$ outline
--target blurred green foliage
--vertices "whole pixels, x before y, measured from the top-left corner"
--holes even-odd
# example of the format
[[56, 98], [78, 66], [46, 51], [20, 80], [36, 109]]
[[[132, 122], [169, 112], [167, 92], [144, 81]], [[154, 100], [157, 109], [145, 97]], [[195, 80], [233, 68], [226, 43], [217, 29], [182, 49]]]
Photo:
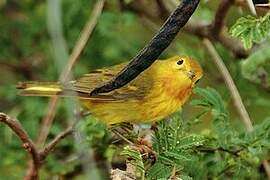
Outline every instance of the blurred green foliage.
[[[256, 126], [254, 133], [245, 133], [226, 87], [222, 81], [219, 73], [197, 38], [187, 33], [182, 33], [161, 56], [166, 57], [177, 54], [185, 54], [198, 59], [204, 68], [205, 74], [198, 86], [210, 86], [215, 88], [219, 93], [212, 89], [198, 89], [194, 91], [201, 97], [190, 105], [186, 105], [181, 115], [177, 114], [168, 121], [160, 123], [155, 134], [154, 150], [158, 153], [156, 162], [145, 163], [138, 153], [128, 148], [123, 152], [124, 156], [119, 156], [123, 149], [123, 145], [115, 144], [107, 127], [92, 117], [85, 117], [76, 128], [82, 135], [82, 147], [88, 150], [92, 148], [92, 154], [97, 162], [96, 166], [104, 170], [110, 162], [114, 165], [125, 163], [124, 157], [133, 157], [132, 163], [138, 165], [139, 173], [146, 172], [146, 178], [157, 177], [169, 177], [173, 169], [183, 179], [212, 177], [223, 178], [238, 176], [244, 178], [251, 176], [256, 179], [265, 177], [259, 168], [261, 162], [269, 150], [269, 119], [270, 115], [269, 80], [270, 67], [269, 42], [260, 42], [267, 34], [258, 37], [247, 32], [251, 32], [255, 25], [261, 27], [257, 22], [265, 22], [255, 18], [245, 18], [246, 26], [240, 29], [245, 31], [234, 30], [238, 37], [245, 39], [247, 48], [253, 42], [265, 44], [259, 47], [245, 60], [241, 62], [231, 56], [227, 49], [217, 44], [217, 48], [229, 69], [240, 91], [246, 106]], [[46, 115], [48, 102], [47, 98], [17, 96], [15, 86], [18, 81], [31, 80], [56, 81], [59, 75], [54, 58], [52, 42], [48, 33], [47, 20], [47, 2], [38, 0], [26, 0], [22, 1], [14, 0], [0, 1], [0, 77], [0, 110], [19, 119], [31, 137], [36, 138], [41, 120]], [[143, 24], [139, 16], [128, 11], [122, 11], [117, 0], [109, 0], [106, 5], [97, 25], [74, 70], [74, 76], [77, 77], [93, 69], [116, 64], [130, 60], [145, 44], [153, 36], [153, 31]], [[41, 171], [41, 179], [49, 179], [56, 177], [85, 179], [82, 164], [82, 160], [75, 144], [76, 139], [68, 137], [58, 145], [56, 149], [48, 158]], [[7, 127], [0, 124], [0, 179], [20, 179], [24, 176], [28, 158], [17, 138]], [[62, 9], [62, 19], [64, 35], [67, 48], [70, 53], [76, 42], [82, 29], [90, 14], [96, 1], [82, 0], [77, 1], [69, 0], [61, 1]], [[64, 102], [60, 101], [54, 123], [50, 131], [48, 141], [63, 130], [69, 123], [70, 118]], [[217, 6], [217, 1], [202, 2], [194, 15], [194, 19], [210, 22]], [[235, 11], [232, 17], [228, 18], [228, 24], [234, 24], [237, 18], [243, 15]], [[195, 105], [203, 106], [203, 109], [196, 108]], [[266, 76], [266, 80], [261, 78], [262, 74]], [[238, 21], [234, 27], [244, 19]]]
[[[218, 179], [228, 179], [232, 178], [241, 179], [266, 179], [265, 175], [261, 174], [260, 169], [261, 164], [265, 157], [270, 147], [270, 123], [269, 118], [265, 119], [261, 124], [255, 126], [254, 131], [250, 133], [233, 128], [229, 121], [230, 116], [225, 107], [222, 99], [216, 90], [209, 88], [204, 89], [196, 88], [195, 93], [203, 98], [193, 100], [191, 104], [195, 106], [200, 106], [203, 110], [203, 114], [208, 113], [212, 113], [210, 128], [199, 132], [193, 132], [192, 128], [202, 122], [197, 119], [182, 119], [180, 114], [176, 114], [168, 121], [164, 121], [160, 122], [157, 130], [155, 131], [153, 148], [156, 154], [156, 159], [149, 169], [145, 169], [148, 179], [167, 179], [170, 177], [185, 179], [210, 179], [214, 177]], [[130, 150], [129, 158], [135, 159], [139, 159], [137, 154]], [[142, 167], [142, 161], [135, 161], [134, 166]], [[198, 116], [199, 120], [202, 116], [201, 114]], [[143, 163], [147, 164], [148, 159]]]
[[233, 37], [239, 37], [242, 41], [244, 45], [245, 48], [251, 48], [253, 43], [259, 43], [266, 39], [269, 35], [270, 27], [270, 13], [267, 14], [259, 18], [251, 16], [243, 17], [239, 18], [236, 23], [232, 26], [230, 32]]
[[245, 48], [251, 48], [254, 43], [258, 44], [264, 42], [259, 48], [255, 48], [253, 53], [244, 61], [241, 63], [242, 73], [245, 78], [251, 81], [261, 85], [265, 88], [269, 88], [270, 84], [270, 79], [267, 72], [270, 72], [270, 54], [269, 49], [270, 43], [269, 45], [270, 19], [270, 13], [268, 13], [263, 16], [258, 17], [248, 16], [239, 18], [233, 26], [231, 27], [230, 32], [233, 37], [237, 37], [241, 39]]

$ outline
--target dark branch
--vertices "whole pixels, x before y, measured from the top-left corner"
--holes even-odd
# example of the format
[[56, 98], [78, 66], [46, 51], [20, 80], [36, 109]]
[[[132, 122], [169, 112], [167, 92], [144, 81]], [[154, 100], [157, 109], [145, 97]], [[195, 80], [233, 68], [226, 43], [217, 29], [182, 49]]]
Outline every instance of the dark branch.
[[[208, 23], [203, 23], [200, 21], [192, 22], [188, 22], [183, 29], [185, 31], [198, 37], [199, 38], [205, 38], [209, 39], [214, 42], [219, 42], [225, 47], [231, 51], [235, 56], [236, 57], [241, 58], [245, 58], [249, 55], [249, 51], [245, 50], [242, 44], [238, 39], [232, 38], [224, 33], [224, 31], [222, 31], [226, 25], [225, 20], [231, 6], [234, 5], [235, 0], [221, 0], [219, 4], [213, 20], [210, 24]], [[134, 2], [129, 5], [121, 4], [126, 9], [124, 10], [129, 10], [136, 13], [137, 14], [141, 17], [144, 23], [148, 20], [147, 22], [148, 26], [150, 21], [151, 23], [151, 30], [153, 26], [153, 24], [158, 24], [155, 22], [159, 22], [163, 20], [161, 17], [157, 17], [153, 15], [149, 14], [149, 12], [145, 9], [138, 11], [138, 5], [140, 5], [139, 1]], [[168, 14], [170, 10], [167, 10], [166, 14]]]
[[160, 55], [170, 44], [176, 36], [180, 30], [187, 22], [195, 10], [200, 1], [201, 0], [183, 0], [182, 2], [176, 9], [169, 17], [163, 25], [159, 31], [154, 37], [131, 61], [115, 78], [101, 86], [94, 89], [89, 95], [95, 95], [99, 93], [103, 93], [113, 91], [111, 90], [117, 89], [123, 86], [138, 76], [142, 72], [150, 66]]

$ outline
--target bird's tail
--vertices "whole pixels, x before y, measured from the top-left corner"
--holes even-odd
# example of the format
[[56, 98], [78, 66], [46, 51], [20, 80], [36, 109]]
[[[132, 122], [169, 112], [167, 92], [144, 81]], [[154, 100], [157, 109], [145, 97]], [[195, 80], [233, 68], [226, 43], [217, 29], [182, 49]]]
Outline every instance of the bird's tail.
[[25, 82], [19, 82], [16, 87], [16, 88], [20, 90], [19, 93], [20, 95], [27, 96], [55, 96], [63, 94], [63, 88], [62, 88], [60, 83], [54, 82], [40, 82], [32, 81], [29, 81]]
[[77, 97], [81, 99], [85, 99], [94, 101], [96, 100], [100, 102], [103, 101], [110, 101], [115, 100], [105, 96], [90, 96], [89, 93], [77, 91], [77, 90], [71, 87], [73, 86], [68, 84], [64, 85], [58, 82], [43, 82], [31, 81], [27, 81], [25, 82], [18, 82], [16, 88], [19, 90], [18, 94], [24, 96], [44, 96], [49, 97], [53, 96], [66, 97]]

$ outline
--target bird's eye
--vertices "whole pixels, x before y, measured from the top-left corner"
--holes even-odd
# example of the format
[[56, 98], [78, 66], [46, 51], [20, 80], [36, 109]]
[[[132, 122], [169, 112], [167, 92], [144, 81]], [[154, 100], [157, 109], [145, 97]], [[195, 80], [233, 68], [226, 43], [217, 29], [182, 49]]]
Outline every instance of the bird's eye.
[[177, 62], [178, 65], [182, 65], [184, 61], [185, 60], [181, 59]]
[[196, 80], [195, 84], [196, 84], [201, 80], [199, 79], [197, 80]]

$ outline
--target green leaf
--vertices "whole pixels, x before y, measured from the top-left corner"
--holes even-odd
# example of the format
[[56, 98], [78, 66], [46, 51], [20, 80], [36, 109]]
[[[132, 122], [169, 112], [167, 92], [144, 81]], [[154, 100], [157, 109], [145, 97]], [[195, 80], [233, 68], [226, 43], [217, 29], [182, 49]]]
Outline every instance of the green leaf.
[[185, 180], [192, 180], [193, 178], [189, 176], [185, 175], [181, 175], [180, 178], [180, 179]]
[[205, 143], [205, 138], [203, 136], [192, 134], [194, 135], [189, 135], [180, 139], [181, 140], [177, 141], [177, 148], [183, 150], [181, 149], [185, 149], [192, 148], [198, 146], [203, 145], [204, 141]]
[[169, 167], [164, 165], [165, 164], [160, 163], [156, 163], [148, 170], [147, 174], [147, 178], [151, 179], [155, 179], [168, 178], [170, 175], [172, 170], [173, 169]]
[[130, 147], [131, 146], [126, 146], [122, 152], [121, 151], [121, 155], [125, 156], [128, 159], [129, 163], [130, 163], [135, 166], [137, 171], [138, 171], [139, 175], [138, 178], [144, 179], [145, 173], [145, 169], [142, 157], [139, 151]]
[[[270, 44], [269, 42], [259, 48], [248, 57], [248, 58], [241, 62], [241, 69], [243, 77], [253, 82], [258, 84], [262, 84], [264, 83], [261, 77], [261, 76], [263, 72], [267, 73], [267, 66], [269, 66], [270, 64], [270, 53], [269, 48]], [[270, 82], [270, 78], [268, 76], [268, 82]]]
[[231, 36], [235, 37], [240, 38], [243, 43], [243, 44], [246, 49], [251, 48], [253, 43], [259, 43], [264, 40], [269, 36], [270, 30], [270, 13], [269, 13], [262, 17], [258, 17], [248, 16], [239, 18], [235, 24], [231, 27], [230, 32]]
[[217, 91], [214, 89], [209, 87], [205, 89], [201, 88], [196, 88], [194, 89], [194, 93], [200, 96], [202, 96], [202, 99], [198, 100], [192, 102], [192, 104], [197, 105], [195, 104], [199, 105], [203, 104], [204, 107], [208, 107], [212, 109], [212, 112], [216, 119], [219, 116], [227, 116], [227, 111], [226, 113], [225, 107], [223, 103], [223, 101], [221, 97]]
[[163, 153], [164, 156], [172, 158], [177, 161], [189, 161], [190, 159], [186, 156], [183, 155], [179, 153], [167, 151]]

